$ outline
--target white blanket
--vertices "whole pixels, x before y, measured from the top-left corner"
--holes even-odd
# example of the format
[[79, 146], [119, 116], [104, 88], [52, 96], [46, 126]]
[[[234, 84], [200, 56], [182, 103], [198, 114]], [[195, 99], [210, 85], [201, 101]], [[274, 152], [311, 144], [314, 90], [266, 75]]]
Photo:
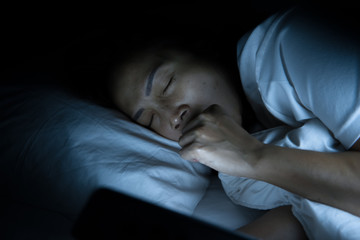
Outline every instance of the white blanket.
[[[264, 182], [251, 179], [233, 177], [223, 174], [218, 174], [221, 180], [224, 188], [228, 196], [237, 204], [257, 209], [271, 209], [279, 206], [288, 205], [292, 205], [292, 210], [294, 214], [303, 226], [307, 234], [310, 239], [360, 239], [360, 218], [344, 211], [300, 197], [273, 185]], [[302, 127], [294, 129], [286, 127], [278, 127], [253, 134], [260, 140], [268, 144], [274, 144], [279, 146], [304, 149], [327, 152], [345, 151], [342, 145], [331, 137], [332, 136], [328, 129], [318, 120], [312, 119], [305, 123]]]

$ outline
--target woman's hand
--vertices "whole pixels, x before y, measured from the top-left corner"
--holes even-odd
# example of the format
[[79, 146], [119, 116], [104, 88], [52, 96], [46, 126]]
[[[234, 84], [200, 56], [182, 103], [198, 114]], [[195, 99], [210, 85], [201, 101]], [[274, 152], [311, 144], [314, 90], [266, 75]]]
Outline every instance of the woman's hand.
[[212, 105], [185, 126], [183, 130], [183, 134], [179, 140], [181, 147], [180, 155], [186, 160], [199, 162], [208, 166], [218, 171], [231, 175], [246, 177], [253, 177], [255, 173], [254, 168], [258, 160], [258, 154], [263, 144], [249, 134], [234, 120], [229, 116], [225, 115], [220, 106], [216, 105]]

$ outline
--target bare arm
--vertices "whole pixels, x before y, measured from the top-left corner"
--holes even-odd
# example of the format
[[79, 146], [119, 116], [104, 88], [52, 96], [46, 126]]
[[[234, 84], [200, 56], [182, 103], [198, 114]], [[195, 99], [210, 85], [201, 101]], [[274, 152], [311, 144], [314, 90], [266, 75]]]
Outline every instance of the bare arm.
[[268, 145], [264, 145], [260, 152], [256, 167], [256, 179], [262, 180], [273, 184], [295, 193], [311, 200], [323, 203], [346, 211], [358, 216], [360, 216], [360, 151], [352, 151], [337, 153], [326, 153], [285, 148]]
[[360, 176], [360, 152], [358, 151], [360, 140], [355, 143], [352, 151], [337, 153], [326, 153], [286, 148], [263, 144], [249, 134], [238, 124], [229, 117], [223, 114], [219, 106], [213, 106], [187, 125], [184, 129], [184, 134], [180, 139], [179, 144], [183, 147], [180, 153], [184, 159], [200, 162], [216, 170], [230, 175], [246, 177], [264, 181], [276, 185], [296, 194], [349, 212], [360, 217]]
[[246, 233], [257, 238], [266, 240], [279, 239], [290, 239], [295, 240], [308, 239], [301, 225], [296, 218], [292, 214], [290, 206], [282, 206], [269, 211], [259, 218], [252, 222], [238, 229], [238, 231]]

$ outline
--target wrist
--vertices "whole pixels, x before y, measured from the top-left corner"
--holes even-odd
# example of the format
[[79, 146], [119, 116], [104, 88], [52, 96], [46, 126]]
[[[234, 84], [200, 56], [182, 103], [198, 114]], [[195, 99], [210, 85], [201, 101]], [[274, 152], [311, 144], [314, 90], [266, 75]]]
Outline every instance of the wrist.
[[271, 162], [271, 158], [268, 156], [272, 156], [274, 149], [275, 146], [267, 144], [261, 143], [258, 148], [254, 151], [253, 150], [252, 163], [252, 174], [251, 178], [258, 180], [264, 181], [268, 181], [269, 176], [272, 174], [273, 170], [276, 165], [275, 164]]
[[[257, 142], [256, 145], [252, 145], [252, 147], [247, 149], [247, 151], [242, 152], [242, 158], [247, 164], [242, 166], [240, 172], [239, 170], [240, 175], [238, 176], [259, 180], [264, 180], [263, 175], [265, 173], [266, 169], [265, 165], [269, 165], [265, 162], [267, 161], [266, 155], [269, 150], [268, 149], [270, 145], [265, 144], [261, 142]], [[244, 166], [248, 166], [245, 168], [244, 170]], [[272, 166], [267, 166], [270, 167]]]

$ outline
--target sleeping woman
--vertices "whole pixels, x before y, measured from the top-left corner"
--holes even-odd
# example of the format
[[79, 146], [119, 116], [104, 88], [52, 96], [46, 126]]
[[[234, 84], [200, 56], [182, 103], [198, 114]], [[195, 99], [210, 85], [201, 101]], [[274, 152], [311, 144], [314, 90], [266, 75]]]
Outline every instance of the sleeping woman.
[[[163, 136], [178, 142], [181, 147], [179, 154], [185, 159], [206, 165], [221, 173], [232, 176], [257, 180], [268, 183], [302, 197], [346, 212], [360, 218], [360, 77], [359, 70], [360, 48], [352, 38], [341, 34], [336, 34], [332, 28], [325, 29], [321, 23], [314, 22], [307, 14], [295, 9], [291, 9], [271, 16], [253, 30], [243, 36], [237, 44], [237, 60], [239, 75], [233, 75], [214, 61], [203, 58], [181, 48], [161, 44], [134, 52], [118, 64], [114, 72], [110, 87], [112, 99], [116, 106], [139, 124], [149, 128]], [[293, 239], [310, 237], [308, 233], [292, 213], [290, 204], [273, 208], [254, 222], [240, 228], [239, 230], [261, 238]], [[278, 146], [266, 143], [254, 137], [252, 133], [266, 129], [274, 129], [285, 125], [292, 136], [284, 134], [284, 138], [296, 138], [296, 147]], [[296, 131], [309, 123], [317, 123], [312, 125], [315, 132], [317, 127], [324, 133], [319, 141], [307, 142], [306, 134], [312, 135], [312, 131]], [[325, 145], [330, 141], [338, 147], [339, 151], [328, 150]]]

